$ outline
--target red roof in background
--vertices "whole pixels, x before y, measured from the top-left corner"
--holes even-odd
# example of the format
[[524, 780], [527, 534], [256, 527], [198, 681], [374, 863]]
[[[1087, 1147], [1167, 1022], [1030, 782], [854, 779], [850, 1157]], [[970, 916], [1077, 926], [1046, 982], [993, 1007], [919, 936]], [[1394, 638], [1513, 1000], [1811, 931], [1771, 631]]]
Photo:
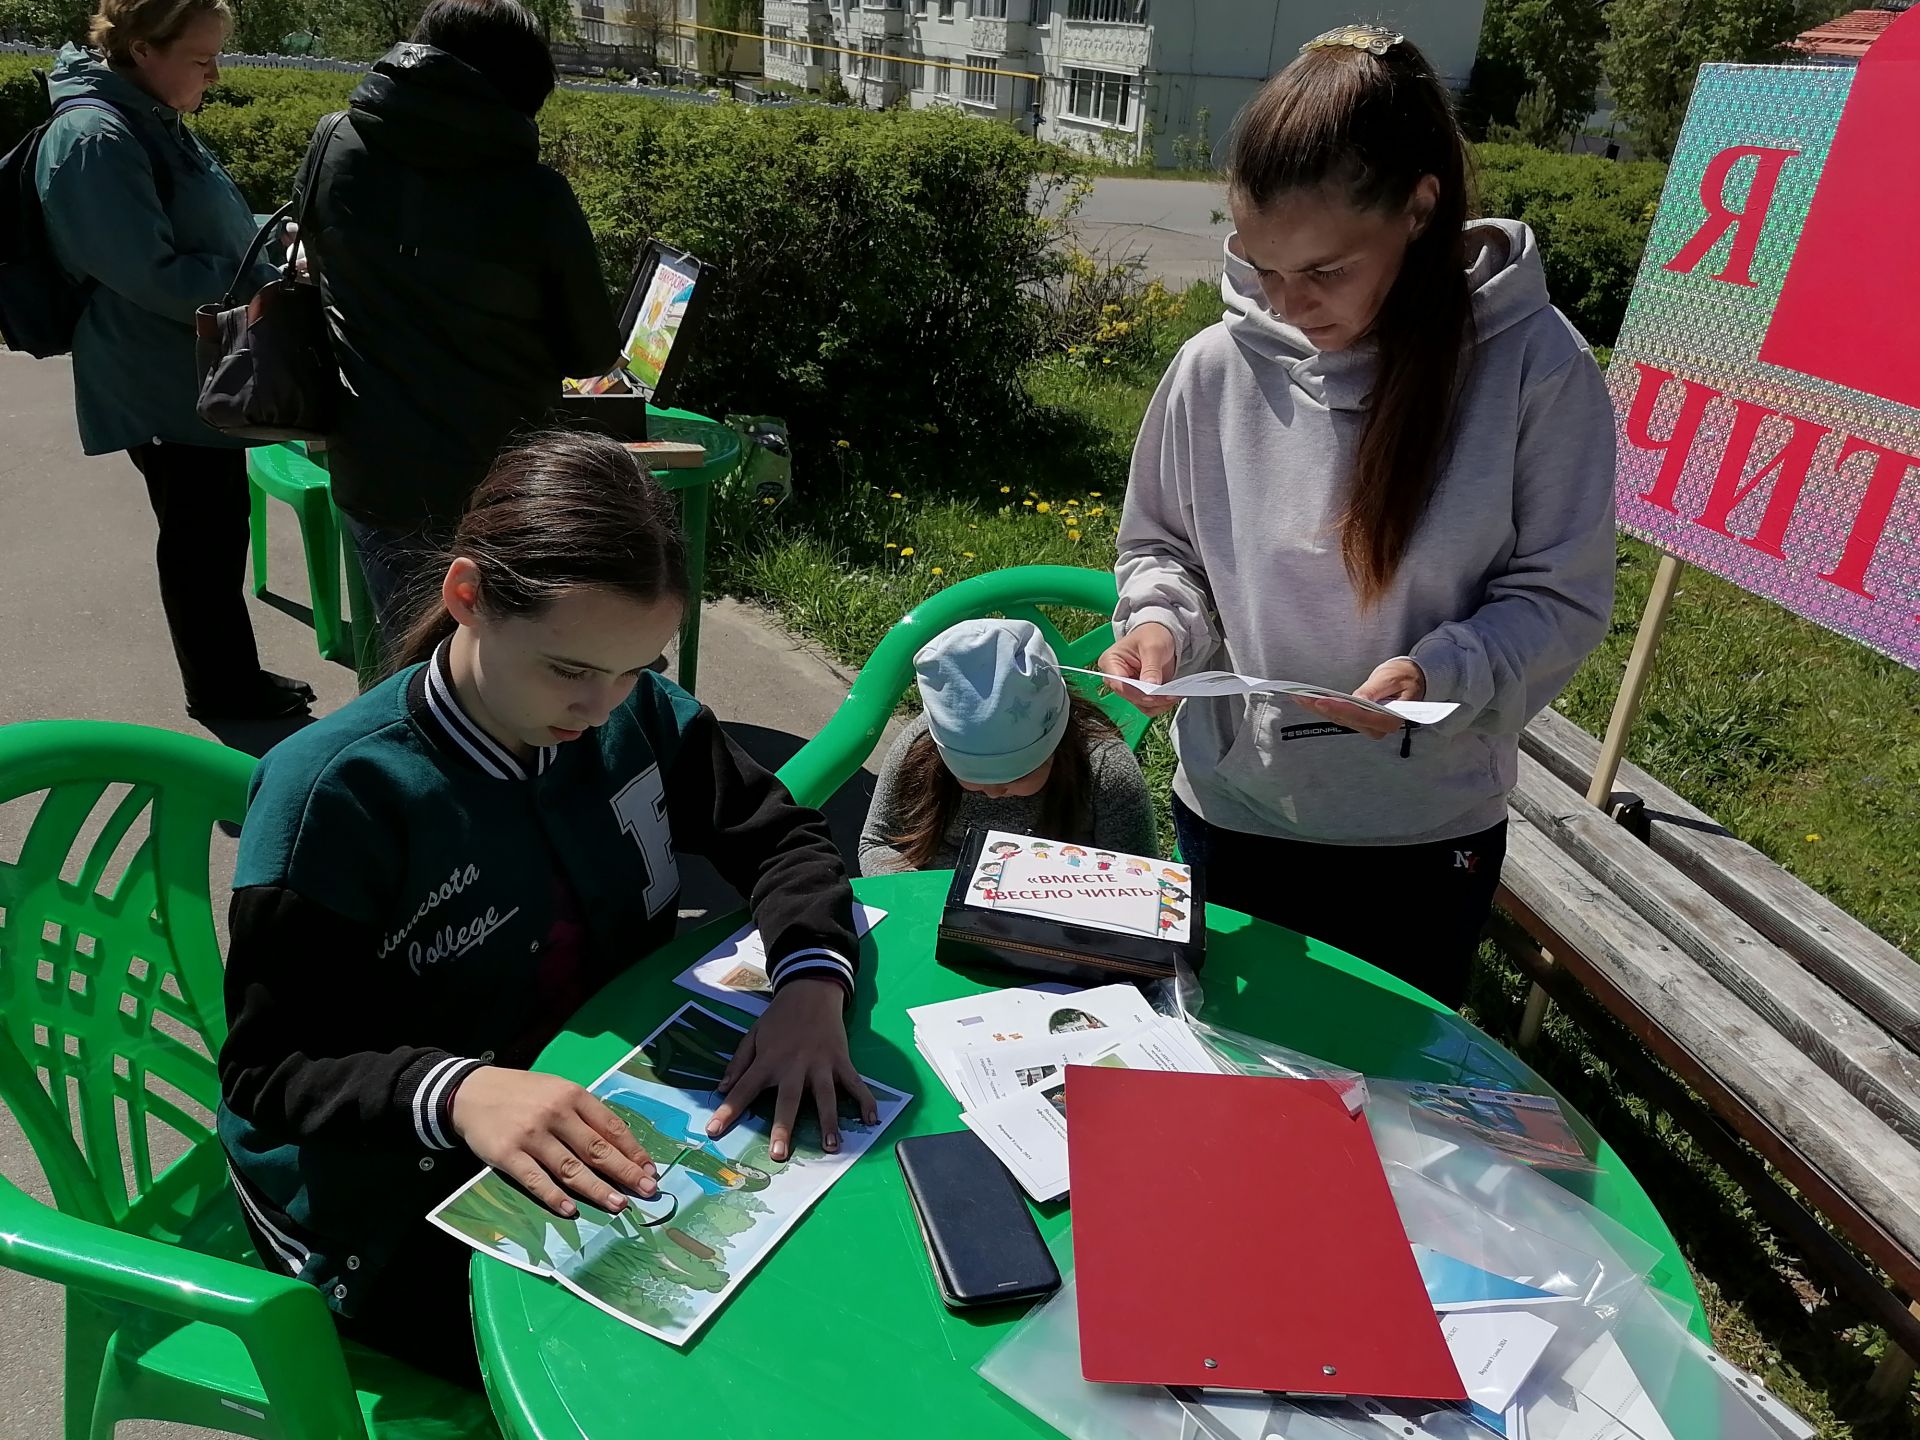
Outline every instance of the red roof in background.
[[1889, 9], [1855, 10], [1812, 29], [1785, 43], [1783, 47], [1810, 56], [1860, 60], [1884, 30], [1900, 17], [1901, 12]]

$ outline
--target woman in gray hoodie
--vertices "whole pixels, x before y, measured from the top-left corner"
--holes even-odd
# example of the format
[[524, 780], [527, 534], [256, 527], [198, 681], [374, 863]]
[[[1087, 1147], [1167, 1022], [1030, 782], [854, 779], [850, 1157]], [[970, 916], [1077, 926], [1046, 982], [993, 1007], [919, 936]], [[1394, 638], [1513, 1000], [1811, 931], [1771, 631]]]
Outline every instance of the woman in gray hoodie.
[[1605, 385], [1584, 340], [1550, 304], [1532, 232], [1513, 221], [1469, 222], [1465, 146], [1444, 90], [1419, 50], [1388, 31], [1352, 25], [1319, 37], [1264, 87], [1239, 120], [1231, 151], [1224, 319], [1186, 344], [1163, 379], [1139, 437], [1119, 541], [1117, 635], [1101, 669], [1154, 682], [1208, 667], [1320, 684], [1376, 701], [1419, 698], [1459, 703], [1447, 720], [1417, 730], [1358, 706], [1263, 695], [1185, 701], [1176, 720], [1175, 824], [1184, 856], [1208, 865], [1209, 898], [1343, 948], [1458, 1006], [1504, 859], [1506, 798], [1517, 776], [1517, 737], [1605, 635], [1612, 602], [1614, 425]]

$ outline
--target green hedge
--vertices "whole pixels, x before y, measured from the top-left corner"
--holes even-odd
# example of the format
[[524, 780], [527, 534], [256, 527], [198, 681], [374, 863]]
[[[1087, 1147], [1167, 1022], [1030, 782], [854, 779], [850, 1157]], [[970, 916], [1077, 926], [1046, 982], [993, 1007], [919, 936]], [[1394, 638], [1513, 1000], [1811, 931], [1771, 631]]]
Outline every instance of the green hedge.
[[[679, 396], [696, 409], [784, 414], [802, 447], [822, 452], [842, 439], [883, 456], [908, 438], [951, 454], [984, 453], [1022, 403], [1021, 373], [1045, 342], [1040, 282], [1060, 272], [1052, 225], [1033, 215], [1032, 188], [1077, 163], [1004, 127], [941, 111], [876, 114], [836, 108], [679, 105], [635, 97], [560, 91], [541, 115], [545, 158], [570, 179], [594, 227], [608, 284], [621, 292], [639, 244], [651, 234], [689, 250], [714, 267], [710, 307]], [[1664, 168], [1501, 145], [1477, 146], [1484, 211], [1525, 220], [1537, 231], [1554, 299], [1596, 345], [1615, 338], [1663, 180]], [[193, 123], [260, 211], [284, 200], [316, 120], [344, 103], [355, 77], [325, 71], [230, 69]], [[38, 94], [24, 57], [0, 56], [0, 149], [11, 145], [37, 114]]]
[[1610, 345], [1618, 334], [1665, 177], [1665, 165], [1650, 161], [1620, 163], [1597, 156], [1574, 155], [1516, 145], [1484, 144], [1476, 146], [1482, 213], [1525, 221], [1535, 230], [1553, 299], [1593, 345]]
[[[710, 413], [742, 411], [785, 415], [802, 446], [825, 451], [842, 439], [880, 453], [909, 438], [965, 448], [990, 441], [1024, 401], [1020, 374], [1041, 343], [1037, 284], [1057, 268], [1052, 225], [1032, 214], [1032, 187], [1075, 163], [1007, 128], [948, 113], [876, 114], [818, 107], [775, 110], [729, 104], [697, 106], [602, 94], [560, 92], [541, 114], [545, 158], [571, 180], [593, 225], [609, 285], [622, 294], [640, 243], [651, 234], [688, 250], [712, 266], [708, 312], [676, 398]], [[355, 77], [332, 73], [233, 68], [192, 123], [259, 211], [284, 201], [317, 119], [342, 105]], [[27, 59], [0, 56], [0, 148], [32, 124], [38, 102]]]

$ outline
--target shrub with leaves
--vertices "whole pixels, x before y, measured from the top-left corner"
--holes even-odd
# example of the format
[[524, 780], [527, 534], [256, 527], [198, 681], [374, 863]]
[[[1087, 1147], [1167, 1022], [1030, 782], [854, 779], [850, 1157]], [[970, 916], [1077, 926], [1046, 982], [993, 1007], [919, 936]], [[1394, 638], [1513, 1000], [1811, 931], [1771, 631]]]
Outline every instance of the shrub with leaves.
[[1618, 163], [1595, 156], [1572, 155], [1520, 146], [1488, 144], [1477, 147], [1482, 213], [1522, 220], [1536, 232], [1552, 298], [1592, 344], [1607, 345], [1616, 337], [1635, 280], [1665, 176], [1665, 167], [1657, 162]]
[[[1044, 216], [1043, 202], [1071, 184], [1079, 160], [1006, 127], [940, 111], [882, 114], [818, 107], [692, 106], [629, 96], [562, 91], [541, 112], [544, 158], [570, 180], [592, 224], [609, 287], [622, 297], [639, 247], [651, 235], [692, 252], [709, 267], [706, 312], [673, 399], [705, 412], [782, 414], [804, 459], [847, 437], [878, 460], [903, 441], [923, 444], [933, 425], [947, 454], [986, 448], [1025, 405], [1021, 369], [1044, 349], [1048, 328], [1040, 293], [1060, 270], [1057, 222]], [[344, 105], [356, 78], [349, 74], [233, 68], [192, 122], [258, 211], [283, 203], [318, 118]], [[8, 145], [37, 118], [38, 94], [26, 60], [0, 56], [0, 145]]]

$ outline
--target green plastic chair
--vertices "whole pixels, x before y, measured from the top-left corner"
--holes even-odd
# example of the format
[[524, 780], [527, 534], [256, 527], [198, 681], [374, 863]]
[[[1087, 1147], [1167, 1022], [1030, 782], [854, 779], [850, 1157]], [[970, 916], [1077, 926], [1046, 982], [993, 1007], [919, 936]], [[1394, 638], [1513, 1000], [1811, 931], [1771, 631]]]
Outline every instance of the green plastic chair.
[[253, 593], [259, 597], [268, 585], [267, 498], [279, 500], [294, 509], [301, 532], [317, 648], [324, 660], [345, 660], [354, 640], [341, 611], [341, 531], [332, 502], [328, 473], [309, 459], [304, 446], [295, 441], [255, 448], [248, 451]]
[[340, 1340], [319, 1291], [262, 1267], [245, 1232], [211, 1116], [219, 1095], [215, 1059], [226, 1032], [208, 853], [216, 825], [242, 818], [252, 760], [201, 738], [119, 724], [58, 720], [0, 727], [0, 805], [39, 795], [17, 859], [0, 862], [0, 1093], [33, 1148], [54, 1201], [50, 1207], [0, 1178], [0, 1265], [66, 1286], [64, 1440], [109, 1440], [121, 1419], [163, 1419], [270, 1440], [432, 1440], [498, 1435], [482, 1398]]
[[[961, 581], [931, 596], [890, 628], [856, 677], [850, 693], [822, 730], [782, 767], [778, 776], [801, 804], [818, 807], [854, 776], [875, 750], [894, 711], [914, 681], [912, 657], [928, 641], [962, 620], [998, 616], [1031, 621], [1042, 631], [1063, 664], [1091, 668], [1113, 641], [1110, 617], [1118, 599], [1112, 571], [1060, 566], [1025, 566], [995, 571]], [[1068, 676], [1070, 686], [1094, 701], [1118, 727], [1129, 745], [1137, 749], [1152, 721], [1124, 698], [1104, 692], [1090, 677]], [[1069, 640], [1042, 606], [1062, 607], [1093, 612], [1103, 617], [1093, 628]]]

